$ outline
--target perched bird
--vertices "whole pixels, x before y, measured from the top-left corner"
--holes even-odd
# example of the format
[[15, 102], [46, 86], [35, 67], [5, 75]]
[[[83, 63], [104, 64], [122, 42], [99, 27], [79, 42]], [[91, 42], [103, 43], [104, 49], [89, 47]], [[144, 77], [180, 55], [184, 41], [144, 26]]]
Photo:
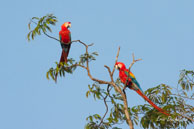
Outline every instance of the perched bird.
[[69, 29], [67, 29], [71, 27], [71, 22], [65, 22], [61, 27], [61, 29], [59, 33], [59, 37], [62, 49], [62, 53], [61, 55], [60, 62], [65, 62], [66, 64], [67, 60], [67, 56], [68, 56], [71, 45], [70, 43], [71, 41], [71, 33]]
[[[58, 67], [60, 67], [60, 63], [63, 62], [67, 63], [67, 59], [71, 45], [71, 33], [69, 29], [67, 29], [71, 27], [71, 22], [64, 22], [66, 23], [62, 24], [61, 29], [59, 33], [59, 39], [61, 44], [62, 50], [61, 56]], [[55, 78], [55, 82], [57, 81], [57, 77], [58, 73], [56, 73]]]
[[124, 64], [125, 63], [119, 62], [118, 61], [115, 65], [115, 66], [119, 71], [119, 77], [122, 83], [127, 85], [125, 86], [135, 91], [149, 103], [156, 109], [160, 112], [168, 116], [171, 114], [165, 113], [167, 112], [159, 107], [148, 98], [144, 93], [136, 79], [133, 73], [131, 72], [127, 69], [126, 68]]

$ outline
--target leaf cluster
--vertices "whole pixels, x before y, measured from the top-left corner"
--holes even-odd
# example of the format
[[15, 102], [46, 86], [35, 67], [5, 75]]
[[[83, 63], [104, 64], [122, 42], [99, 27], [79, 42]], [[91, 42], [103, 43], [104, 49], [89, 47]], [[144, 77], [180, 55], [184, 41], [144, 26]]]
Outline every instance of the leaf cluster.
[[46, 76], [49, 81], [50, 77], [54, 80], [55, 80], [55, 75], [58, 74], [61, 76], [65, 77], [66, 72], [67, 73], [71, 74], [76, 70], [77, 66], [75, 65], [73, 64], [75, 64], [75, 60], [71, 58], [67, 60], [67, 63], [63, 62], [57, 63], [59, 62], [55, 62], [56, 64], [56, 68], [51, 67], [48, 71], [47, 70]]
[[90, 54], [86, 53], [81, 55], [80, 58], [80, 60], [78, 64], [84, 65], [87, 61], [90, 62], [96, 60], [95, 56], [98, 56], [98, 53], [97, 52], [93, 52]]
[[[122, 103], [122, 99], [121, 95], [118, 92], [111, 90], [114, 89], [113, 86], [109, 85], [108, 84], [107, 89], [105, 89], [101, 88], [100, 84], [96, 83], [95, 83], [91, 85], [93, 86], [88, 85], [89, 90], [86, 93], [86, 97], [88, 98], [91, 94], [95, 100], [103, 100], [105, 105], [106, 105], [106, 111], [103, 117], [98, 114], [91, 115], [86, 118], [86, 119], [88, 122], [85, 127], [87, 129], [98, 129], [98, 128], [102, 129], [106, 129], [112, 127], [116, 129], [118, 127], [113, 127], [114, 125], [123, 123], [126, 119], [124, 112], [124, 107]], [[110, 104], [111, 106], [111, 107], [108, 115], [107, 116], [108, 111]], [[106, 117], [105, 121], [104, 118], [104, 117]]]
[[47, 79], [50, 79], [50, 76], [54, 81], [55, 79], [55, 75], [58, 74], [62, 77], [65, 77], [66, 73], [73, 74], [73, 73], [76, 69], [78, 66], [86, 68], [86, 64], [87, 60], [90, 62], [94, 60], [96, 60], [96, 56], [98, 56], [98, 53], [97, 52], [93, 52], [90, 54], [86, 53], [81, 55], [80, 58], [80, 60], [76, 62], [75, 60], [71, 58], [67, 60], [67, 63], [63, 62], [59, 63], [56, 62], [56, 66], [55, 68], [51, 67], [47, 72], [46, 75]]
[[180, 86], [181, 86], [183, 90], [188, 90], [186, 91], [192, 90], [192, 89], [194, 85], [194, 80], [193, 82], [194, 76], [194, 71], [188, 70], [182, 70], [180, 74], [180, 78], [178, 82]]
[[[33, 40], [35, 39], [33, 38], [37, 35], [41, 35], [42, 31], [44, 33], [48, 32], [46, 31], [52, 32], [51, 27], [50, 29], [49, 25], [56, 25], [57, 19], [53, 14], [49, 14], [40, 18], [39, 17], [35, 17], [31, 18], [30, 23], [29, 21], [28, 27], [30, 31], [27, 35], [27, 37], [28, 41]], [[32, 24], [36, 26], [32, 29], [31, 28]]]
[[[139, 114], [139, 117], [141, 117], [140, 123], [143, 128], [183, 128], [181, 127], [186, 128], [188, 125], [193, 123], [194, 119], [194, 109], [193, 105], [190, 105], [187, 100], [189, 99], [191, 101], [193, 100], [192, 96], [188, 98], [187, 92], [192, 90], [192, 80], [194, 79], [193, 72], [194, 71], [189, 71], [183, 70], [182, 72], [181, 70], [180, 78], [178, 82], [178, 87], [182, 89], [180, 90], [175, 89], [177, 90], [176, 91], [171, 87], [167, 85], [163, 84], [161, 84], [155, 87], [149, 89], [145, 91], [146, 96], [160, 107], [161, 107], [169, 113], [172, 115], [168, 116], [166, 116], [160, 113], [149, 105], [148, 104], [140, 105], [139, 105], [132, 107], [132, 112], [135, 113]], [[190, 88], [185, 88], [185, 87], [181, 85], [184, 83], [187, 82], [187, 87], [189, 87]], [[190, 78], [187, 77], [189, 76]]]

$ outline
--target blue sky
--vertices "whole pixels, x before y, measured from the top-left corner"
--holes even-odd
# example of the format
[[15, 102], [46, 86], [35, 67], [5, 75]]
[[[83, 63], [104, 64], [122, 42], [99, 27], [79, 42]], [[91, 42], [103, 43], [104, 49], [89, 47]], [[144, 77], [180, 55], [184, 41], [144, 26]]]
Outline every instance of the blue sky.
[[[185, 1], [179, 0], [145, 0], [147, 1], [139, 0], [135, 1], [129, 0], [115, 1], [117, 0], [99, 0], [95, 1], [87, 0], [60, 0], [54, 1], [40, 0], [21, 0], [15, 1], [7, 0], [1, 2], [0, 6], [1, 18], [0, 23], [1, 47], [0, 54], [1, 64], [0, 87], [0, 100], [1, 104], [0, 109], [0, 129], [65, 129], [70, 128], [74, 129], [83, 128], [86, 123], [85, 118], [89, 115], [96, 113], [103, 114], [105, 110], [102, 102], [94, 101], [91, 99], [86, 99], [85, 94], [88, 88], [87, 85], [92, 83], [84, 70], [78, 68], [73, 75], [69, 75], [64, 78], [59, 78], [57, 85], [51, 80], [46, 80], [46, 73], [49, 68], [55, 65], [55, 62], [59, 60], [61, 52], [60, 45], [55, 41], [43, 35], [35, 38], [36, 39], [28, 44], [26, 36], [28, 31], [27, 25], [31, 17], [36, 16], [40, 17], [49, 13], [56, 15], [59, 21], [55, 27], [52, 27], [53, 31], [52, 35], [57, 37], [61, 24], [67, 21], [72, 21], [72, 26], [71, 31], [73, 40], [79, 39], [88, 44], [95, 43], [90, 51], [98, 51], [99, 55], [96, 62], [91, 63], [92, 73], [93, 77], [109, 80], [107, 70], [103, 67], [106, 65], [113, 67], [117, 50], [120, 45], [121, 49], [119, 60], [129, 65], [132, 60], [131, 54], [135, 53], [136, 58], [142, 58], [144, 61], [137, 62], [132, 69], [143, 90], [150, 88], [159, 84], [164, 83], [173, 86], [177, 85], [180, 70], [185, 69], [194, 70], [193, 50], [194, 46], [194, 1], [190, 0]], [[145, 103], [143, 99], [137, 95], [133, 91], [127, 90], [129, 106]], [[80, 54], [84, 52], [83, 46], [73, 43], [69, 56], [77, 59]], [[118, 78], [118, 70], [114, 76]]]

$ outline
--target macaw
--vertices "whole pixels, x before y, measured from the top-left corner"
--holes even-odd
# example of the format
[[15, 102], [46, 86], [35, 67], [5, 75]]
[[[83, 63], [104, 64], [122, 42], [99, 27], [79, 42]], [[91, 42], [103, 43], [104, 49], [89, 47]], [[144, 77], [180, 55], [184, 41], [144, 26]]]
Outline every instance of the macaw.
[[[67, 63], [67, 56], [68, 56], [71, 45], [70, 42], [71, 44], [71, 33], [69, 29], [67, 29], [71, 27], [71, 22], [64, 22], [66, 23], [62, 24], [61, 29], [59, 33], [59, 39], [61, 44], [62, 50], [61, 56], [58, 67], [60, 67], [60, 63], [63, 62]], [[57, 72], [55, 76], [55, 81], [57, 81]]]
[[[124, 64], [125, 63], [119, 62], [118, 61], [115, 65], [116, 69], [120, 70], [119, 71], [119, 77], [122, 83], [127, 85], [125, 86], [135, 91], [149, 103], [156, 109], [160, 112], [168, 116], [170, 115], [165, 111], [159, 107], [148, 98], [144, 93], [136, 79], [133, 73], [131, 72], [127, 69], [126, 68]], [[128, 78], [128, 80], [126, 79]], [[127, 80], [127, 83], [126, 81]]]
[[61, 27], [61, 29], [59, 33], [59, 37], [62, 49], [62, 53], [61, 55], [60, 62], [65, 62], [66, 64], [67, 60], [67, 56], [68, 56], [71, 44], [69, 44], [71, 41], [71, 32], [67, 29], [71, 27], [71, 22], [65, 22]]

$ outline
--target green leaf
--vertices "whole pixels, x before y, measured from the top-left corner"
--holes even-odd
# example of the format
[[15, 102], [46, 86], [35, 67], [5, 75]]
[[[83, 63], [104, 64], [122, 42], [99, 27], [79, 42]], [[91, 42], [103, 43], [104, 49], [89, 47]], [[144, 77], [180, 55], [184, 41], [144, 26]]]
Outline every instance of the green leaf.
[[32, 40], [34, 40], [34, 33], [32, 33], [31, 36]]
[[46, 77], [49, 81], [49, 70], [46, 74]]
[[46, 26], [47, 30], [48, 29], [51, 33], [52, 31], [49, 26]]
[[31, 30], [31, 26], [30, 28], [31, 22], [29, 22], [28, 26], [29, 30]]
[[30, 31], [27, 36], [28, 41], [30, 41], [30, 39], [31, 31]]
[[94, 114], [96, 115], [93, 115], [95, 119], [101, 119], [101, 116], [98, 114]]
[[87, 91], [86, 94], [87, 99], [90, 94], [90, 91]]
[[33, 17], [32, 20], [34, 19], [39, 20], [39, 18], [37, 17]]
[[92, 121], [93, 121], [93, 120], [92, 116], [89, 116], [89, 120]]

